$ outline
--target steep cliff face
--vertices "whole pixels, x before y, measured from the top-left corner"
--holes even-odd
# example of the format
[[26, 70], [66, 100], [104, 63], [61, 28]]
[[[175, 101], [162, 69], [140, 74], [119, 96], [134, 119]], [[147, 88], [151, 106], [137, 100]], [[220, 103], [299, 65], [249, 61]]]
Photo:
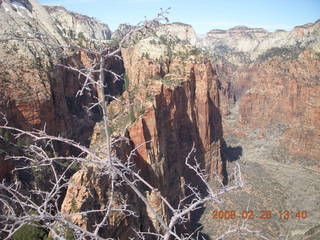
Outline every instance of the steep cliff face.
[[[95, 122], [98, 121], [100, 112], [96, 109], [88, 112], [84, 109], [96, 101], [95, 99], [96, 93], [94, 89], [87, 91], [81, 97], [77, 96], [77, 92], [81, 89], [84, 79], [79, 79], [77, 74], [61, 67], [56, 67], [48, 63], [47, 66], [34, 64], [30, 66], [29, 62], [19, 61], [19, 63], [10, 61], [0, 66], [2, 84], [0, 88], [2, 93], [0, 109], [6, 116], [8, 121], [11, 125], [22, 129], [29, 130], [35, 128], [40, 129], [46, 126], [46, 129], [49, 134], [65, 136], [84, 143], [88, 140]], [[62, 61], [63, 64], [67, 64], [74, 67], [79, 67], [83, 66], [83, 54], [78, 53]], [[78, 127], [73, 127], [76, 122]]]
[[[76, 68], [81, 68], [89, 65], [91, 60], [86, 54], [79, 52], [75, 53], [68, 50], [64, 51], [59, 45], [66, 45], [54, 22], [44, 7], [40, 6], [35, 0], [25, 1], [3, 1], [0, 7], [0, 25], [1, 30], [0, 51], [0, 89], [1, 93], [0, 102], [0, 111], [5, 114], [10, 125], [26, 130], [46, 128], [47, 133], [67, 137], [88, 145], [95, 123], [101, 119], [101, 112], [99, 108], [94, 108], [89, 111], [85, 110], [92, 104], [96, 102], [96, 92], [93, 85], [90, 90], [86, 89], [81, 96], [77, 94], [85, 80], [83, 76], [79, 78], [79, 74], [56, 64], [67, 65]], [[7, 41], [15, 37], [31, 39], [30, 41], [14, 40]], [[59, 151], [64, 152], [69, 151], [60, 145]], [[123, 65], [116, 62], [112, 63], [115, 67]]]
[[[198, 40], [195, 32], [191, 25], [186, 24], [182, 23], [175, 23], [161, 24], [158, 22], [153, 22], [152, 24], [154, 29], [151, 32], [150, 29], [145, 29], [134, 34], [133, 41], [138, 44], [140, 40], [150, 37], [149, 41], [151, 40], [156, 41], [163, 40], [167, 40], [171, 39], [171, 41], [179, 42], [183, 42], [188, 45], [196, 45]], [[120, 40], [126, 34], [130, 31], [136, 27], [128, 24], [120, 24], [118, 28], [113, 32], [112, 37], [113, 40]], [[149, 46], [150, 48], [150, 44], [146, 44]]]
[[161, 26], [158, 30], [158, 35], [173, 36], [180, 40], [192, 45], [195, 45], [197, 42], [197, 36], [192, 26], [187, 24], [181, 23], [172, 23]]
[[[215, 36], [217, 30], [208, 34], [208, 39], [212, 40], [212, 48], [230, 46], [228, 51], [212, 52], [215, 60], [219, 58], [216, 65], [221, 81], [221, 98], [222, 112], [226, 118], [233, 118], [237, 125], [228, 126], [228, 121], [224, 121], [226, 130], [232, 130], [235, 126], [239, 131], [246, 132], [256, 128], [265, 129], [260, 132], [270, 131], [270, 127], [281, 126], [283, 134], [281, 138], [281, 147], [298, 156], [302, 156], [313, 159], [318, 159], [318, 129], [319, 107], [316, 99], [319, 99], [319, 79], [320, 73], [318, 69], [319, 61], [319, 50], [320, 22], [296, 27], [290, 32], [278, 31], [271, 34], [261, 30], [245, 28], [237, 28], [237, 34], [233, 29], [226, 31], [231, 35], [222, 34]], [[242, 49], [243, 41], [257, 41], [253, 49]]]
[[236, 51], [250, 52], [254, 50], [259, 44], [261, 40], [262, 40], [268, 36], [268, 32], [261, 28], [249, 28], [245, 26], [238, 26], [227, 30], [223, 30], [215, 29], [208, 32], [204, 40], [204, 44], [210, 47], [216, 46], [223, 45], [230, 47], [235, 47]]
[[[144, 95], [149, 88], [153, 94], [155, 100], [148, 104], [147, 112], [138, 120], [138, 124], [129, 128], [128, 132], [134, 134], [136, 132], [150, 134], [151, 138], [156, 140], [148, 145], [157, 156], [162, 155], [160, 149], [164, 149], [167, 147], [161, 145], [168, 141], [182, 145], [178, 147], [172, 146], [171, 149], [183, 149], [181, 157], [168, 157], [182, 159], [194, 142], [204, 153], [210, 151], [211, 144], [219, 141], [222, 136], [219, 108], [218, 78], [208, 58], [201, 55], [189, 55], [187, 59], [183, 57], [188, 54], [192, 47], [182, 48], [179, 44], [171, 46], [169, 50], [165, 44], [147, 44], [144, 40], [142, 48], [140, 44], [138, 44], [132, 48], [124, 49], [122, 51], [125, 66], [130, 83], [130, 87], [129, 91], [137, 91], [135, 89], [140, 89], [136, 95], [138, 101], [141, 97], [145, 103], [149, 100]], [[145, 146], [140, 149], [144, 160], [148, 159], [147, 151]], [[142, 138], [140, 143], [134, 143], [137, 145], [143, 143]], [[170, 153], [162, 154], [170, 156]], [[139, 94], [140, 90], [144, 94]]]
[[[1, 108], [8, 116], [10, 122], [16, 126], [25, 128], [36, 127], [40, 127], [45, 121], [52, 122], [54, 117], [52, 105], [50, 78], [47, 71], [59, 52], [52, 47], [40, 42], [35, 42], [25, 43], [21, 41], [0, 41], [0, 55], [2, 60], [0, 62], [1, 76]], [[42, 7], [37, 3], [33, 1], [27, 2], [32, 4], [32, 12], [20, 2], [18, 6], [16, 1], [4, 1], [0, 7], [1, 29], [4, 38], [11, 38], [17, 36], [29, 38], [40, 39], [40, 34], [44, 41], [49, 41], [55, 44], [64, 43], [53, 24], [50, 17]]]
[[57, 42], [61, 44], [65, 44], [65, 43], [60, 34], [51, 17], [48, 13], [44, 7], [34, 0], [3, 0], [0, 5], [1, 17], [1, 31], [4, 36], [16, 36], [30, 38], [35, 38], [40, 39], [40, 36], [42, 36], [42, 40], [50, 42]]
[[[191, 26], [178, 23], [158, 26], [158, 31], [129, 48], [122, 49], [123, 62], [113, 59], [105, 64], [121, 76], [126, 70], [127, 80], [126, 90], [122, 97], [131, 105], [120, 125], [112, 126], [115, 134], [123, 131], [130, 142], [114, 148], [119, 158], [125, 161], [130, 151], [136, 149], [135, 164], [141, 175], [157, 190], [150, 192], [140, 189], [150, 204], [166, 222], [170, 214], [158, 196], [158, 190], [175, 206], [186, 194], [186, 184], [201, 182], [185, 165], [185, 159], [194, 145], [197, 150], [196, 155], [201, 165], [210, 175], [221, 174], [226, 170], [225, 152], [227, 148], [224, 137], [230, 142], [240, 144], [245, 150], [243, 159], [248, 160], [244, 175], [249, 185], [239, 197], [231, 198], [232, 207], [244, 210], [248, 205], [241, 205], [248, 194], [257, 197], [257, 208], [262, 209], [297, 207], [296, 202], [302, 202], [300, 182], [307, 178], [309, 186], [318, 181], [320, 133], [319, 77], [320, 21], [297, 27], [290, 32], [282, 31], [270, 33], [262, 29], [253, 29], [245, 27], [236, 27], [227, 31], [212, 30], [204, 40], [204, 44], [211, 49], [212, 59], [203, 56], [197, 48], [196, 36]], [[96, 100], [97, 95], [94, 86], [79, 97], [77, 94], [85, 79], [61, 67], [54, 67], [57, 62], [77, 68], [89, 65], [90, 59], [86, 54], [79, 52], [60, 58], [62, 51], [52, 45], [37, 41], [27, 42], [15, 41], [5, 42], [0, 40], [0, 92], [0, 111], [6, 114], [10, 124], [24, 129], [43, 128], [46, 124], [46, 130], [51, 134], [65, 136], [87, 145], [91, 139], [91, 149], [99, 151], [107, 148], [99, 140], [100, 130], [98, 125], [93, 136], [93, 127], [101, 118], [101, 110], [96, 108], [86, 111]], [[2, 0], [0, 4], [0, 27], [6, 36], [22, 36], [56, 44], [65, 44], [65, 37], [84, 38], [91, 40], [106, 40], [110, 38], [110, 32], [107, 26], [87, 17], [69, 12], [61, 7], [42, 7], [33, 0], [10, 1]], [[72, 177], [62, 208], [63, 214], [71, 214], [90, 209], [105, 209], [110, 198], [110, 179], [92, 167], [86, 166]], [[129, 189], [118, 188], [116, 200], [126, 199], [140, 218], [127, 217], [122, 213], [112, 213], [107, 220], [108, 226], [100, 233], [104, 236], [125, 239], [133, 236], [132, 227], [140, 230], [161, 229], [150, 209], [140, 202]], [[92, 230], [95, 222], [101, 220], [103, 214], [96, 213], [89, 216], [75, 214], [72, 218], [73, 222], [85, 229]], [[11, 147], [1, 137], [0, 148], [7, 150], [0, 152], [0, 179], [13, 169], [13, 163], [4, 160]], [[113, 77], [107, 74], [105, 80], [110, 88], [106, 89], [105, 94], [117, 95], [123, 91]], [[114, 40], [122, 37], [120, 29], [126, 32], [133, 27], [123, 25], [115, 35]], [[109, 104], [110, 115], [113, 110], [121, 111], [123, 107], [114, 102]], [[315, 212], [318, 206], [310, 200], [307, 207], [309, 212]], [[276, 222], [272, 224], [272, 232], [285, 231]], [[315, 187], [307, 192], [316, 199], [318, 193]], [[312, 216], [308, 219], [308, 225], [314, 225], [316, 217]], [[261, 182], [261, 178], [271, 180], [267, 187]], [[113, 206], [117, 207], [120, 202], [115, 201]], [[289, 190], [283, 186], [292, 186]]]
[[[126, 160], [127, 152], [137, 148], [135, 160], [137, 170], [141, 170], [141, 175], [159, 190], [150, 192], [141, 187], [142, 194], [166, 222], [171, 215], [158, 196], [157, 191], [161, 192], [173, 205], [177, 206], [180, 200], [185, 197], [186, 184], [199, 180], [185, 165], [185, 159], [194, 145], [197, 150], [196, 155], [202, 167], [206, 169], [210, 176], [221, 174], [222, 166], [220, 151], [222, 136], [222, 127], [219, 106], [218, 79], [209, 59], [202, 55], [194, 45], [197, 37], [190, 26], [181, 24], [159, 26], [158, 36], [146, 39], [131, 48], [123, 49], [124, 64], [130, 84], [127, 90], [128, 96], [135, 99], [143, 107], [139, 111], [133, 110], [135, 119], [127, 129], [126, 135], [130, 141], [130, 145], [118, 146], [116, 151], [123, 153], [120, 159]], [[33, 41], [1, 41], [1, 58], [7, 60], [0, 63], [1, 93], [0, 110], [6, 114], [10, 125], [27, 130], [46, 128], [48, 133], [73, 139], [88, 146], [96, 122], [102, 118], [100, 108], [88, 108], [97, 101], [97, 94], [94, 86], [78, 95], [85, 79], [77, 73], [56, 65], [57, 63], [78, 69], [90, 65], [90, 57], [82, 52], [71, 53], [67, 50], [67, 56], [58, 45], [66, 43], [65, 35], [70, 30], [75, 30], [75, 35], [83, 33], [85, 38], [104, 40], [109, 38], [105, 25], [100, 25], [89, 18], [68, 12], [64, 9], [52, 7], [44, 8], [32, 0], [28, 1], [3, 1], [0, 8], [3, 31], [9, 37], [15, 36], [31, 38]], [[90, 166], [85, 166], [72, 177], [62, 205], [62, 213], [72, 214], [81, 210], [100, 209], [103, 213], [85, 217], [76, 213], [71, 220], [84, 229], [93, 230], [94, 224], [101, 219], [110, 197], [110, 179]], [[151, 210], [141, 203], [129, 189], [116, 188], [117, 200], [113, 203], [116, 208], [124, 198], [140, 216], [139, 220], [121, 213], [112, 213], [107, 220], [108, 226], [101, 231], [102, 236], [126, 239], [132, 235], [132, 227], [145, 231], [152, 229], [160, 230], [160, 226], [153, 215]], [[8, 148], [1, 146], [5, 150], [0, 157], [1, 166], [0, 177], [4, 177], [14, 167], [12, 162], [4, 161]], [[123, 74], [123, 63], [110, 58], [105, 64], [119, 75]], [[112, 86], [114, 78], [106, 73], [107, 88], [105, 94], [119, 94], [122, 90]], [[57, 148], [64, 154], [71, 153], [61, 145]], [[11, 22], [15, 27], [6, 27], [6, 21]], [[15, 20], [20, 24], [14, 25]], [[46, 9], [51, 13], [51, 18]]]
[[[211, 65], [210, 60], [202, 55], [191, 55], [184, 59], [185, 55], [182, 50], [188, 51], [192, 50], [191, 45], [184, 49], [180, 44], [171, 45], [169, 51], [173, 54], [168, 58], [168, 45], [161, 43], [154, 44], [144, 40], [131, 48], [121, 49], [127, 76], [129, 80], [129, 86], [124, 94], [135, 100], [130, 104], [139, 105], [138, 111], [134, 106], [131, 113], [136, 120], [131, 124], [127, 125], [126, 135], [130, 142], [130, 146], [126, 145], [122, 152], [135, 150], [134, 163], [141, 176], [160, 192], [173, 206], [177, 206], [180, 200], [184, 198], [187, 190], [186, 184], [198, 182], [197, 176], [186, 167], [185, 159], [194, 145], [197, 150], [196, 156], [202, 167], [206, 169], [209, 175], [221, 174], [222, 168], [221, 152], [222, 126], [219, 107], [218, 78]], [[134, 203], [134, 211], [140, 215], [139, 222], [134, 222], [130, 217], [110, 216], [109, 220], [120, 219], [114, 223], [120, 232], [129, 232], [126, 223], [131, 222], [130, 227], [144, 231], [150, 229], [161, 230], [158, 222], [150, 209], [137, 199], [127, 190], [129, 197]], [[70, 213], [72, 206], [72, 201], [78, 202], [77, 206], [86, 208], [85, 202], [88, 198], [88, 191], [99, 188], [99, 184], [89, 184], [78, 179], [91, 175], [86, 171], [79, 171], [72, 179], [75, 186], [69, 188], [63, 206], [65, 213]], [[166, 222], [170, 218], [170, 213], [156, 192], [148, 192], [144, 188], [140, 188], [149, 203]], [[80, 215], [73, 220], [78, 224], [88, 227], [89, 223], [96, 220], [98, 216], [94, 216], [84, 223]], [[99, 142], [99, 137], [93, 137], [91, 148], [103, 149], [103, 143]], [[106, 204], [108, 197], [96, 202]], [[126, 161], [128, 154], [122, 154], [121, 160]], [[80, 194], [80, 186], [86, 186], [84, 192]], [[154, 48], [162, 49], [155, 54]], [[120, 236], [109, 233], [108, 237]], [[111, 103], [109, 109], [113, 108], [115, 103]], [[140, 49], [142, 43], [144, 48]]]
[[[133, 148], [137, 147], [137, 164], [143, 176], [176, 206], [184, 195], [186, 182], [197, 181], [197, 177], [186, 168], [185, 160], [193, 145], [197, 148], [198, 160], [211, 176], [221, 173], [222, 167], [220, 152], [220, 141], [222, 137], [222, 131], [219, 107], [219, 99], [217, 83], [217, 77], [208, 59], [198, 56], [188, 56], [191, 58], [182, 60], [180, 55], [175, 55], [179, 46], [171, 49], [173, 54], [172, 58], [167, 58], [167, 49], [161, 45], [157, 46], [159, 56], [154, 56], [152, 44], [142, 50], [151, 58], [141, 57], [141, 50], [139, 44], [131, 49], [123, 49], [122, 53], [130, 84], [130, 90], [137, 88], [142, 90], [149, 89], [154, 93], [154, 98], [136, 122], [128, 128], [128, 137], [132, 142]], [[144, 94], [136, 93], [137, 99], [142, 98], [143, 102], [148, 100]], [[156, 61], [157, 57], [160, 60], [162, 55], [164, 61]], [[175, 84], [169, 81], [176, 81]], [[166, 208], [161, 211], [166, 212]]]
[[[61, 208], [62, 213], [68, 215], [72, 215], [71, 221], [79, 226], [83, 229], [90, 231], [95, 231], [95, 224], [102, 221], [105, 213], [105, 210], [108, 206], [110, 198], [111, 187], [110, 180], [107, 176], [103, 175], [91, 167], [81, 170], [72, 176], [67, 193]], [[118, 211], [111, 211], [111, 212], [105, 222], [106, 225], [99, 232], [100, 236], [107, 238], [116, 237], [119, 239], [128, 239], [134, 235], [133, 229], [139, 229], [140, 224], [139, 219], [132, 217], [128, 217], [124, 212]], [[121, 188], [115, 188], [116, 192], [113, 198], [112, 208], [121, 208], [124, 200], [132, 206], [129, 210], [141, 211], [137, 200], [130, 190], [123, 187]], [[94, 213], [90, 213], [85, 215], [79, 213], [79, 212], [91, 210], [98, 210]]]
[[291, 60], [282, 61], [281, 57], [276, 57], [271, 60], [265, 62], [257, 67], [256, 71], [250, 71], [251, 80], [247, 90], [241, 99], [239, 105], [239, 122], [243, 127], [252, 128], [258, 127], [263, 128], [273, 124], [284, 124], [284, 134], [281, 141], [284, 147], [288, 149], [290, 153], [296, 154], [314, 159], [318, 159], [319, 153], [319, 131], [320, 107], [319, 103], [320, 92], [319, 79], [320, 73], [318, 67], [320, 63], [320, 59], [318, 55], [310, 51], [303, 51], [298, 57]]
[[71, 12], [62, 7], [52, 6], [44, 6], [54, 21], [64, 37], [71, 38], [84, 38], [90, 40], [106, 40], [110, 39], [111, 35], [111, 31], [107, 25], [93, 18], [83, 15], [77, 13]]

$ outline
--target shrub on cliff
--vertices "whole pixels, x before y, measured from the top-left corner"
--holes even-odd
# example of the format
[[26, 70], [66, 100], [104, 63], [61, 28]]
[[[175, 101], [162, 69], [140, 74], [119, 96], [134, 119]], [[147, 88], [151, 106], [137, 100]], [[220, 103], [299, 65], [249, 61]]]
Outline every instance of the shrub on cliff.
[[26, 224], [27, 225], [23, 225], [19, 230], [15, 232], [12, 238], [14, 240], [40, 240], [44, 239], [47, 235], [47, 232], [40, 228], [35, 226]]

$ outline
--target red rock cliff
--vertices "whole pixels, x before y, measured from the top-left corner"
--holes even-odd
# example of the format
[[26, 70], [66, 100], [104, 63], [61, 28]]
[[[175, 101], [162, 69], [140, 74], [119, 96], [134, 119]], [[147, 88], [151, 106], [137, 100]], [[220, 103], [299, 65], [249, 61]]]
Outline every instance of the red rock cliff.
[[249, 89], [241, 99], [239, 111], [239, 123], [243, 126], [251, 128], [259, 127], [264, 128], [271, 124], [282, 124], [285, 126], [284, 133], [282, 140], [283, 145], [290, 153], [303, 156], [314, 159], [319, 159], [320, 149], [317, 147], [320, 143], [320, 120], [320, 107], [319, 103], [320, 95], [320, 86], [318, 84], [320, 57], [309, 51], [304, 51], [296, 58], [291, 60], [283, 61], [278, 57], [257, 66], [255, 71], [249, 71], [252, 80], [249, 85]]
[[[128, 129], [127, 135], [133, 144], [132, 148], [137, 148], [137, 163], [142, 175], [146, 179], [174, 204], [178, 203], [185, 191], [185, 184], [198, 179], [185, 167], [185, 160], [193, 145], [196, 147], [198, 160], [211, 176], [221, 172], [222, 165], [220, 153], [220, 141], [222, 137], [222, 128], [219, 105], [218, 78], [209, 60], [203, 56], [196, 59], [183, 61], [177, 56], [170, 58], [165, 56], [161, 62], [151, 58], [138, 57], [136, 49], [123, 49], [122, 53], [131, 88], [152, 89], [155, 98], [148, 104], [145, 112]], [[136, 100], [148, 101], [143, 94], [136, 93]], [[167, 78], [175, 82], [173, 86], [162, 81]]]

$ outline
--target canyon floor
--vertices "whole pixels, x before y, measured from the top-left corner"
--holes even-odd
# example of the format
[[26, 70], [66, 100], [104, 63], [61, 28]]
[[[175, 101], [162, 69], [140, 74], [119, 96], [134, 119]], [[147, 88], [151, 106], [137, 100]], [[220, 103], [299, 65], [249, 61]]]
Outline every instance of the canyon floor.
[[[203, 231], [207, 236], [208, 239], [217, 239], [231, 227], [231, 230], [244, 225], [250, 230], [257, 231], [268, 239], [282, 239], [299, 240], [304, 239], [313, 240], [320, 239], [320, 227], [319, 229], [320, 216], [319, 212], [320, 206], [320, 171], [306, 166], [315, 166], [317, 163], [305, 158], [297, 158], [286, 153], [280, 146], [281, 126], [274, 126], [265, 131], [265, 136], [262, 138], [259, 130], [246, 132], [246, 138], [240, 138], [231, 133], [225, 132], [225, 139], [228, 146], [235, 147], [242, 147], [242, 155], [237, 161], [241, 164], [243, 179], [245, 185], [243, 189], [225, 194], [223, 198], [223, 204], [207, 206], [199, 222], [203, 225]], [[234, 220], [230, 219], [213, 219], [213, 210], [235, 210], [240, 218]], [[250, 219], [245, 222], [240, 216], [244, 210], [253, 210], [255, 218], [261, 216], [261, 211], [272, 211], [272, 219]], [[231, 234], [222, 239], [262, 239], [261, 237], [244, 232]], [[231, 112], [225, 119], [225, 124], [229, 126], [229, 129], [236, 128], [237, 106]], [[279, 211], [288, 209], [292, 216], [288, 219], [280, 219]], [[304, 219], [295, 217], [298, 210], [307, 212], [308, 216]], [[229, 162], [229, 170], [234, 164]]]

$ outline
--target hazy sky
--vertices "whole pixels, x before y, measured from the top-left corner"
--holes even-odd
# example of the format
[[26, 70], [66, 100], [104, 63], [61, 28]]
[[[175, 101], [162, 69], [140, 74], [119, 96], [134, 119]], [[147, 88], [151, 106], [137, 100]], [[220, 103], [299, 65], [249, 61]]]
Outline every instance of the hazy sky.
[[184, 22], [192, 25], [198, 34], [203, 34], [214, 28], [227, 29], [237, 25], [244, 25], [254, 27], [262, 27], [270, 31], [280, 29], [291, 30], [294, 26], [316, 21], [320, 16], [320, 0], [38, 0], [43, 4], [63, 6], [70, 10], [96, 18], [108, 24], [111, 30], [115, 30], [120, 23], [126, 23], [135, 24], [142, 20], [146, 17], [150, 19], [158, 12], [160, 8], [166, 8], [171, 7], [169, 18], [171, 22]]

